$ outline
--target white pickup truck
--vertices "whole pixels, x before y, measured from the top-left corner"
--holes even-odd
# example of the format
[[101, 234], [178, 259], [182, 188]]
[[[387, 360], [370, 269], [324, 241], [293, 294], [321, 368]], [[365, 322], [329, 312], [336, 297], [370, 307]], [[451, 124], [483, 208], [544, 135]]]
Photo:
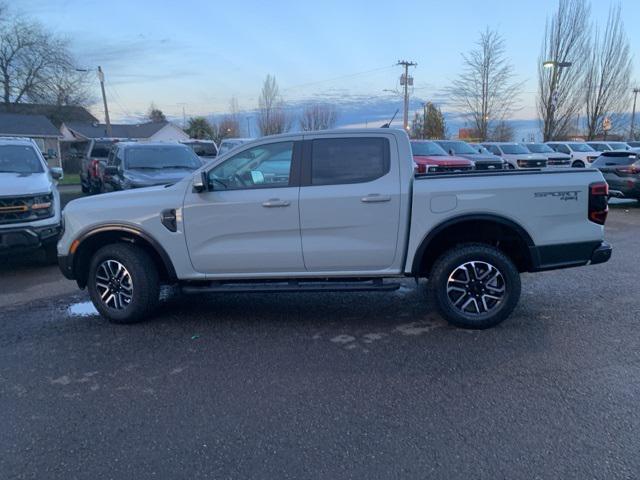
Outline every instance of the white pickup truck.
[[603, 241], [608, 189], [599, 171], [590, 169], [490, 171], [449, 174], [414, 175], [411, 147], [405, 131], [389, 129], [364, 129], [298, 133], [261, 138], [220, 156], [177, 184], [114, 193], [72, 201], [63, 212], [63, 232], [58, 245], [59, 265], [64, 275], [86, 288], [99, 313], [115, 322], [128, 323], [147, 318], [158, 304], [160, 284], [179, 284], [184, 292], [244, 292], [393, 290], [401, 277], [428, 278], [428, 287], [440, 312], [453, 325], [482, 329], [498, 324], [511, 313], [520, 298], [520, 272], [531, 272], [607, 262], [612, 248]]

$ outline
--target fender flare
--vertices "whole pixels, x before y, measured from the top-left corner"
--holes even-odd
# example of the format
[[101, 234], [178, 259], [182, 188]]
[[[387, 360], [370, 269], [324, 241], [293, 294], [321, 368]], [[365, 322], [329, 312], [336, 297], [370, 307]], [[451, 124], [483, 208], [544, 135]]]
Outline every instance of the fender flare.
[[443, 231], [448, 228], [467, 221], [486, 221], [496, 223], [514, 230], [523, 241], [528, 248], [532, 264], [536, 265], [535, 250], [535, 244], [533, 240], [526, 230], [520, 225], [514, 221], [503, 216], [494, 214], [464, 214], [446, 220], [436, 226], [424, 237], [416, 251], [413, 259], [411, 271], [413, 275], [417, 275], [420, 269], [423, 257], [429, 246], [438, 235]]

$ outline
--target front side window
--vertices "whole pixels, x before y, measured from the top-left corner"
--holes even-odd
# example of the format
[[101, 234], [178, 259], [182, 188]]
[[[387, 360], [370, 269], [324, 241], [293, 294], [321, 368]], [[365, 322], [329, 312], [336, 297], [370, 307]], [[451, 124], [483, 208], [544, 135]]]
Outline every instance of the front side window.
[[38, 155], [33, 147], [21, 145], [2, 145], [0, 148], [0, 173], [14, 173], [23, 174], [40, 173], [44, 172], [42, 163]]
[[284, 187], [289, 186], [294, 142], [281, 142], [258, 146], [245, 150], [235, 155], [214, 168], [209, 173], [209, 180], [215, 190], [238, 190], [256, 188]]
[[389, 143], [385, 138], [375, 137], [371, 138], [346, 138], [318, 139], [312, 140], [311, 157], [311, 185], [325, 185], [361, 183], [372, 181], [385, 175], [390, 171], [390, 162]]

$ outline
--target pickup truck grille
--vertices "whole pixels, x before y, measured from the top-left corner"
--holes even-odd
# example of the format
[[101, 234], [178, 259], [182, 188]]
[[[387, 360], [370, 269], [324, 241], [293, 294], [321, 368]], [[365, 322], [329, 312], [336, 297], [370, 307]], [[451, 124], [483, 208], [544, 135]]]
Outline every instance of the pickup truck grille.
[[472, 170], [472, 166], [429, 166], [427, 172], [430, 173], [444, 173], [442, 172], [452, 173]]
[[19, 196], [9, 197], [0, 197], [0, 224], [5, 224], [34, 221], [50, 217], [54, 215], [53, 200], [52, 194], [44, 194], [42, 195]]
[[499, 170], [503, 169], [503, 163], [501, 162], [477, 162], [475, 165], [475, 169], [478, 170]]
[[570, 166], [571, 162], [570, 159], [561, 158], [557, 158], [549, 157], [547, 165], [550, 166]]
[[539, 160], [523, 159], [519, 159], [518, 158], [517, 163], [520, 168], [541, 168], [546, 166], [548, 161], [544, 160]]

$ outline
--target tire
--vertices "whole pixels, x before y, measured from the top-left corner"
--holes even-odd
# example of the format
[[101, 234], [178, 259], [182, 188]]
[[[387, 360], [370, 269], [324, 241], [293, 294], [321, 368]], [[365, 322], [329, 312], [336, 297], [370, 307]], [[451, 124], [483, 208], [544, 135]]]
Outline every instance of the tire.
[[571, 166], [574, 168], [585, 168], [585, 163], [579, 160], [574, 162], [573, 162]]
[[53, 243], [47, 244], [43, 246], [45, 257], [45, 263], [49, 265], [56, 264], [58, 263], [57, 246], [55, 242]]
[[510, 315], [516, 306], [520, 297], [521, 289], [520, 275], [515, 265], [503, 252], [496, 248], [485, 244], [468, 243], [456, 246], [442, 254], [436, 261], [432, 269], [428, 284], [429, 294], [442, 316], [452, 325], [463, 328], [484, 329], [498, 325]]
[[514, 170], [517, 168], [512, 165], [513, 164], [508, 163], [507, 165], [507, 169], [510, 170]]
[[88, 194], [90, 191], [89, 187], [87, 187], [83, 182], [81, 185], [81, 190], [83, 194]]
[[[159, 278], [157, 269], [151, 257], [142, 249], [137, 246], [121, 243], [107, 245], [98, 250], [91, 259], [87, 284], [90, 297], [99, 313], [113, 323], [128, 324], [141, 321], [149, 317], [155, 309], [159, 301]], [[119, 266], [125, 268], [123, 273]]]
[[100, 182], [90, 182], [89, 193], [89, 194], [93, 195], [102, 193], [102, 183]]

